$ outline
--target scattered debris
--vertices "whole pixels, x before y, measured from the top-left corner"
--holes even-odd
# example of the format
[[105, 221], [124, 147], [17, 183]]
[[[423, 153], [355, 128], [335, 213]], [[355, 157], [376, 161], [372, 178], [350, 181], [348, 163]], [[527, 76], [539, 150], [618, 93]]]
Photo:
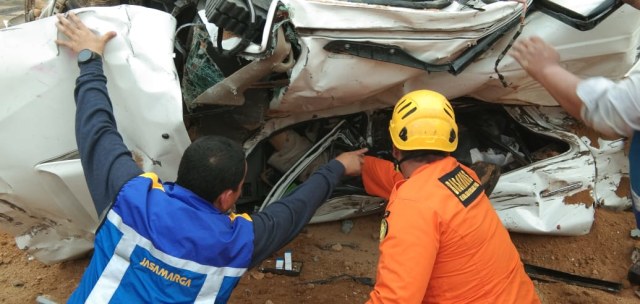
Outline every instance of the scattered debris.
[[633, 264], [640, 262], [640, 248], [636, 247], [633, 248], [631, 255], [631, 260]]
[[257, 269], [260, 273], [265, 273], [265, 276], [270, 273], [270, 274], [274, 274], [290, 276], [299, 276], [302, 270], [303, 263], [300, 261], [292, 261], [291, 269], [289, 270], [285, 269], [283, 266], [281, 267], [272, 259], [263, 261], [261, 265]]
[[309, 281], [305, 281], [297, 284], [308, 284], [321, 285], [333, 282], [342, 279], [347, 278], [352, 280], [355, 282], [365, 285], [373, 287], [375, 284], [375, 280], [369, 277], [359, 277], [347, 274], [341, 274], [339, 275], [333, 276], [326, 279], [322, 279]]
[[353, 228], [354, 224], [352, 220], [343, 220], [341, 224], [341, 229], [342, 233], [347, 234], [349, 234]]
[[[629, 268], [627, 276], [629, 281], [633, 284], [640, 285], [640, 248], [636, 247], [632, 250], [631, 256], [632, 266]], [[633, 236], [634, 231], [638, 231], [638, 229], [631, 230], [632, 238]]]
[[335, 244], [331, 246], [331, 250], [335, 251], [337, 252], [342, 251], [343, 248], [341, 244], [340, 243], [336, 243], [338, 244]]
[[41, 295], [36, 298], [36, 304], [57, 304], [56, 302], [50, 299], [49, 298], [47, 295]]
[[326, 250], [341, 251], [343, 247], [347, 247], [355, 250], [359, 249], [359, 245], [355, 243], [330, 243], [328, 244], [320, 245], [316, 245], [319, 249], [324, 250]]
[[619, 292], [623, 287], [621, 283], [607, 281], [581, 276], [565, 272], [528, 264], [524, 264], [526, 273], [529, 275], [532, 280], [538, 280], [548, 282], [562, 282], [583, 287], [598, 289], [611, 292]]
[[255, 271], [251, 271], [250, 274], [251, 277], [257, 280], [260, 280], [264, 278], [265, 277], [265, 273]]

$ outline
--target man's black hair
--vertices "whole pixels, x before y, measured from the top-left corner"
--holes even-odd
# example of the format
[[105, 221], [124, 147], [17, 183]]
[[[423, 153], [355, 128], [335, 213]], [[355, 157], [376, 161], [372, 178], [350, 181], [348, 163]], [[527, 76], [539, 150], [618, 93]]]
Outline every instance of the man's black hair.
[[204, 136], [193, 142], [185, 151], [180, 161], [176, 183], [179, 185], [188, 189], [209, 202], [213, 202], [222, 192], [229, 189], [236, 190], [245, 174], [245, 156], [242, 147], [236, 142], [224, 137], [218, 136]]

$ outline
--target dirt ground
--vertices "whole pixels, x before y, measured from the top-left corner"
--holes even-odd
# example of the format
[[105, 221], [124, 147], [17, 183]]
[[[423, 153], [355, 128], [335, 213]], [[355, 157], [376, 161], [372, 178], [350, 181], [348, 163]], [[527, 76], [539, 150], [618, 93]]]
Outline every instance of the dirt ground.
[[[275, 256], [282, 256], [285, 249], [292, 249], [294, 261], [302, 261], [303, 265], [300, 275], [295, 277], [262, 273], [254, 269], [248, 272], [234, 291], [230, 303], [337, 303], [364, 303], [372, 287], [365, 284], [370, 279], [374, 279], [378, 253], [378, 234], [380, 214], [352, 219], [353, 227], [349, 233], [344, 233], [340, 222], [309, 225], [303, 233]], [[592, 231], [588, 235], [576, 237], [565, 237], [512, 234], [512, 238], [518, 249], [524, 262], [530, 264], [594, 278], [623, 284], [623, 290], [614, 293], [562, 283], [534, 282], [543, 303], [553, 304], [558, 303], [639, 303], [640, 299], [634, 294], [635, 287], [626, 280], [627, 270], [631, 263], [630, 255], [634, 246], [640, 246], [640, 241], [634, 241], [628, 235], [629, 228], [633, 226], [633, 214], [627, 211], [619, 212], [597, 208], [595, 221]], [[64, 302], [76, 286], [88, 262], [88, 258], [49, 266], [32, 259], [17, 249], [11, 237], [3, 233], [0, 237], [0, 303], [34, 303], [38, 296], [60, 303]]]

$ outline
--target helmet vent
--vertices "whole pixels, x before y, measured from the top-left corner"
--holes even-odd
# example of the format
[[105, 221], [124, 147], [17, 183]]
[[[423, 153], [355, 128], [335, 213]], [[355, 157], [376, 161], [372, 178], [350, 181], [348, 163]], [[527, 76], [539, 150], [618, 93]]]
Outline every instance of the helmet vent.
[[417, 110], [417, 107], [415, 107], [413, 108], [404, 115], [403, 114], [402, 119], [404, 119], [411, 115], [413, 113]]
[[398, 108], [397, 112], [398, 114], [402, 112], [407, 108], [411, 106], [411, 103], [409, 103], [403, 106]]
[[444, 112], [450, 117], [453, 119], [453, 117], [451, 113], [445, 108], [443, 108]]
[[403, 127], [399, 134], [399, 138], [403, 140], [403, 141], [407, 141], [408, 137], [407, 139], [407, 131], [406, 127]]
[[456, 133], [454, 129], [451, 129], [450, 133], [449, 142], [452, 143], [456, 140]]
[[396, 106], [397, 111], [398, 113], [402, 111], [405, 108], [409, 106], [409, 104], [405, 105], [404, 105], [407, 101], [407, 99], [402, 99]]

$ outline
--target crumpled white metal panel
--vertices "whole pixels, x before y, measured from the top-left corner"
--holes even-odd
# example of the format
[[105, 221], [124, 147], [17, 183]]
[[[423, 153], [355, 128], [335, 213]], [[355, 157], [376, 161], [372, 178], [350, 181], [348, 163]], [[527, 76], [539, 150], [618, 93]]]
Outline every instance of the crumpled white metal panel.
[[596, 182], [593, 191], [595, 201], [600, 205], [617, 210], [624, 210], [632, 206], [631, 199], [625, 191], [619, 191], [619, 189], [625, 189], [628, 185], [622, 185], [626, 180], [628, 183], [629, 173], [629, 161], [628, 156], [624, 154], [625, 143], [625, 139], [611, 140], [598, 139], [598, 148], [594, 147], [588, 138], [583, 137], [582, 139], [588, 147], [594, 157], [596, 168]]
[[[415, 57], [429, 63], [441, 63], [453, 60], [462, 51], [510, 20], [520, 17], [523, 6], [514, 1], [503, 1], [484, 6], [483, 12], [464, 8], [455, 2], [444, 10], [418, 10], [386, 6], [369, 5], [342, 1], [312, 1], [290, 0], [285, 1], [293, 24], [300, 35], [302, 53], [291, 73], [291, 83], [287, 89], [273, 99], [271, 106], [274, 110], [295, 112], [327, 109], [346, 105], [356, 102], [368, 102], [368, 98], [382, 91], [393, 89], [397, 94], [391, 95], [388, 104], [393, 105], [405, 90], [397, 90], [413, 79], [428, 80], [435, 77], [454, 77], [447, 73], [428, 74], [423, 70], [406, 67], [400, 65], [367, 59], [345, 54], [333, 54], [322, 49], [329, 42], [335, 40], [365, 41], [398, 46]], [[456, 92], [459, 96], [469, 93], [458, 88]], [[429, 86], [428, 81], [421, 84]]]
[[578, 137], [563, 127], [569, 121], [567, 114], [558, 107], [507, 107], [507, 112], [524, 126], [535, 132], [557, 138], [569, 144], [569, 150], [559, 155], [551, 157], [502, 175], [490, 198], [492, 203], [503, 223], [510, 231], [543, 234], [566, 235], [582, 235], [588, 233], [593, 223], [595, 208], [592, 199], [593, 193], [586, 193], [584, 201], [572, 202], [567, 198], [579, 192], [589, 191], [595, 187], [596, 168], [594, 158], [589, 149]]
[[608, 140], [599, 139], [599, 148], [594, 147], [586, 137], [579, 138], [572, 130], [573, 121], [560, 107], [529, 107], [506, 107], [507, 112], [524, 126], [535, 132], [560, 139], [570, 144], [570, 150], [564, 153], [502, 175], [491, 196], [492, 203], [504, 224], [511, 231], [542, 234], [571, 235], [581, 235], [589, 232], [593, 223], [594, 212], [597, 205], [619, 210], [629, 207], [631, 203], [627, 194], [618, 194], [621, 180], [629, 174], [628, 160], [624, 152], [624, 139]]
[[411, 31], [430, 32], [434, 35], [443, 37], [462, 36], [468, 33], [469, 36], [476, 36], [495, 26], [503, 19], [519, 13], [523, 6], [514, 1], [500, 1], [484, 6], [482, 12], [468, 8], [455, 1], [450, 5], [442, 9], [414, 9], [382, 5], [372, 5], [361, 3], [337, 0], [281, 0], [287, 7], [290, 13], [290, 17], [297, 29], [324, 30], [337, 30], [343, 33], [347, 33], [351, 30], [381, 31], [377, 33], [391, 37], [402, 35], [421, 35]]
[[[505, 77], [508, 86], [503, 86], [494, 70], [497, 58], [506, 48], [517, 29], [505, 33], [503, 37], [459, 75], [455, 76], [445, 72], [429, 73], [423, 70], [344, 54], [334, 54], [323, 49], [327, 42], [335, 40], [367, 41], [400, 46], [407, 52], [424, 61], [439, 63], [454, 59], [459, 52], [496, 28], [475, 29], [459, 36], [457, 30], [447, 31], [456, 27], [455, 18], [450, 21], [444, 20], [427, 25], [417, 22], [418, 16], [429, 19], [431, 15], [464, 14], [469, 12], [447, 12], [429, 11], [409, 12], [405, 9], [377, 6], [367, 8], [376, 18], [363, 17], [357, 12], [363, 4], [357, 4], [340, 1], [308, 1], [288, 0], [292, 21], [299, 33], [302, 53], [291, 73], [289, 86], [272, 99], [271, 108], [275, 113], [290, 112], [326, 111], [341, 114], [357, 108], [353, 104], [362, 104], [362, 108], [373, 99], [391, 106], [404, 94], [417, 89], [435, 89], [450, 98], [468, 95], [485, 101], [508, 104], [558, 105], [537, 82], [529, 77], [511, 57], [505, 56], [499, 64], [498, 69]], [[620, 8], [590, 31], [580, 31], [539, 12], [533, 12], [527, 18], [520, 38], [537, 35], [554, 45], [560, 52], [564, 66], [583, 77], [598, 75], [613, 78], [620, 78], [633, 64], [640, 35], [640, 12], [626, 5]], [[491, 10], [492, 5], [500, 5], [500, 13], [509, 10], [511, 18], [519, 18], [522, 6], [512, 1], [501, 1], [484, 7], [487, 11], [468, 16], [468, 22], [475, 22], [483, 13], [499, 21], [506, 19], [505, 15]], [[387, 31], [381, 30], [375, 18], [386, 20], [397, 18], [397, 26], [389, 20]], [[441, 32], [436, 33], [428, 26], [441, 28]], [[398, 28], [407, 28], [411, 31], [397, 31]], [[427, 30], [423, 33], [418, 26], [424, 26]], [[368, 21], [359, 22], [360, 17]], [[353, 23], [360, 26], [357, 31]]]
[[[98, 216], [89, 195], [77, 153], [74, 131], [75, 106], [73, 92], [79, 71], [74, 54], [66, 48], [58, 48], [54, 41], [58, 36], [55, 16], [0, 30], [0, 91], [2, 95], [0, 106], [0, 156], [0, 229], [15, 235], [19, 246], [45, 263], [57, 262], [84, 253], [93, 246], [93, 233], [98, 224]], [[89, 8], [76, 11], [78, 16], [91, 28], [101, 33], [113, 30], [118, 34], [107, 46], [104, 56], [104, 67], [117, 123], [125, 142], [145, 171], [156, 171], [163, 180], [174, 180], [181, 154], [190, 142], [182, 120], [182, 104], [179, 81], [173, 61], [173, 37], [176, 21], [172, 16], [157, 10], [135, 6], [119, 6], [106, 8]]]
[[[560, 54], [562, 65], [570, 71], [581, 77], [601, 76], [613, 79], [620, 79], [633, 65], [636, 60], [637, 48], [640, 43], [640, 11], [633, 8], [628, 5], [624, 5], [590, 31], [579, 31], [540, 12], [535, 12], [528, 16], [526, 24], [519, 39], [532, 36], [538, 36], [555, 47]], [[493, 70], [497, 53], [503, 50], [507, 42], [503, 39], [480, 60], [470, 66], [468, 70], [463, 73], [474, 73], [482, 79], [482, 85], [470, 93], [471, 96], [490, 102], [506, 104], [530, 104], [550, 106], [556, 106], [557, 103], [540, 84], [528, 76], [511, 56], [506, 56], [499, 66], [499, 70], [505, 77], [508, 87], [504, 87]], [[513, 36], [510, 32], [506, 36]]]

